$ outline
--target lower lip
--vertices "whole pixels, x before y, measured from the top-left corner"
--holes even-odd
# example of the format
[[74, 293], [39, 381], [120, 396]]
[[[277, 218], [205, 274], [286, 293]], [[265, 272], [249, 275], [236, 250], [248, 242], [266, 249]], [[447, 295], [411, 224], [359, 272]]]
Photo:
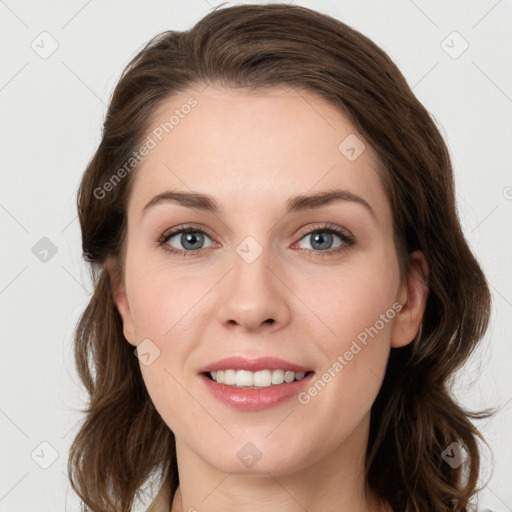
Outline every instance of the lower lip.
[[204, 374], [200, 374], [208, 389], [219, 401], [235, 409], [246, 411], [258, 411], [267, 409], [277, 405], [299, 394], [302, 389], [307, 386], [314, 374], [310, 373], [301, 380], [258, 389], [242, 388], [217, 383], [209, 378]]

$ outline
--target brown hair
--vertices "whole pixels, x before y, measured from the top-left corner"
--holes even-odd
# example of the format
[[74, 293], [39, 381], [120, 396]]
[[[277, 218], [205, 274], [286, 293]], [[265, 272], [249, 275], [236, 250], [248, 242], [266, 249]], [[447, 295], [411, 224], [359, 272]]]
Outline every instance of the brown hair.
[[[96, 512], [129, 512], [143, 484], [158, 473], [172, 500], [178, 484], [174, 435], [155, 409], [145, 387], [132, 346], [124, 339], [122, 322], [113, 299], [109, 274], [103, 266], [108, 258], [114, 258], [122, 281], [127, 222], [126, 209], [134, 172], [130, 172], [100, 200], [97, 191], [128, 161], [147, 133], [151, 117], [165, 100], [191, 86], [216, 83], [249, 91], [283, 85], [321, 96], [341, 110], [375, 149], [382, 165], [382, 178], [394, 215], [394, 234], [403, 280], [409, 268], [408, 253], [421, 249], [429, 265], [428, 285], [430, 290], [420, 332], [406, 348], [392, 349], [383, 385], [372, 408], [366, 467], [367, 494], [387, 500], [396, 511], [465, 511], [475, 493], [479, 471], [479, 433], [470, 420], [485, 415], [465, 411], [453, 398], [449, 388], [454, 372], [464, 364], [487, 329], [490, 313], [490, 293], [484, 274], [466, 242], [457, 217], [452, 167], [447, 147], [431, 116], [412, 92], [402, 74], [386, 53], [362, 34], [334, 18], [303, 7], [279, 4], [237, 6], [213, 10], [188, 31], [166, 31], [153, 38], [126, 67], [115, 89], [105, 119], [102, 139], [84, 174], [77, 196], [84, 254], [91, 265], [95, 291], [77, 325], [75, 335], [76, 369], [90, 396], [84, 420], [70, 450], [68, 469], [72, 485], [87, 509]], [[442, 459], [442, 452], [455, 441], [468, 452], [465, 463], [454, 469]]]

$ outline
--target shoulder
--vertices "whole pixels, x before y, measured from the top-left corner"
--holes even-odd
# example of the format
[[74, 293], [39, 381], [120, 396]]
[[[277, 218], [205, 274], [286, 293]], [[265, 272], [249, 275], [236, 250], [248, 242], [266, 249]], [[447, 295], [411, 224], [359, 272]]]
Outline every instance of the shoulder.
[[146, 512], [171, 512], [169, 504], [170, 500], [169, 492], [166, 489], [162, 488], [155, 497], [149, 506]]

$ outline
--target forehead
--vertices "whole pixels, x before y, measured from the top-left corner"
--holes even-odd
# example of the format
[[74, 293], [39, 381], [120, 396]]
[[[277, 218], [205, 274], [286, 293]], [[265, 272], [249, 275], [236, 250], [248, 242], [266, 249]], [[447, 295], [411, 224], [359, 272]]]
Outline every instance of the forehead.
[[376, 152], [355, 129], [339, 108], [312, 93], [279, 87], [263, 91], [247, 91], [210, 85], [205, 88], [192, 88], [181, 92], [165, 100], [153, 115], [146, 132], [146, 146], [151, 147], [135, 172], [130, 207], [140, 211], [152, 197], [168, 189], [199, 192], [215, 196], [222, 205], [230, 204], [237, 208], [257, 204], [274, 204], [281, 206], [290, 196], [337, 188], [343, 188], [363, 197], [370, 202], [380, 220], [389, 220], [391, 215], [379, 174], [379, 162]]

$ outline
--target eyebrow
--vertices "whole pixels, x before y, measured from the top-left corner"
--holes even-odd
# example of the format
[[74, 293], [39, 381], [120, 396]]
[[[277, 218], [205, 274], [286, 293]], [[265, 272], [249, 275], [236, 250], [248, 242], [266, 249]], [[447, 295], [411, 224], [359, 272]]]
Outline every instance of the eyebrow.
[[[285, 210], [285, 215], [291, 213], [319, 208], [337, 201], [344, 201], [363, 205], [376, 221], [377, 218], [375, 212], [367, 201], [351, 192], [343, 189], [334, 189], [307, 195], [299, 195], [290, 197], [287, 202], [287, 206]], [[142, 216], [158, 204], [167, 203], [174, 203], [183, 206], [208, 212], [215, 214], [220, 214], [222, 210], [218, 202], [212, 197], [208, 195], [196, 192], [185, 192], [168, 190], [153, 197], [144, 207], [141, 212]]]

